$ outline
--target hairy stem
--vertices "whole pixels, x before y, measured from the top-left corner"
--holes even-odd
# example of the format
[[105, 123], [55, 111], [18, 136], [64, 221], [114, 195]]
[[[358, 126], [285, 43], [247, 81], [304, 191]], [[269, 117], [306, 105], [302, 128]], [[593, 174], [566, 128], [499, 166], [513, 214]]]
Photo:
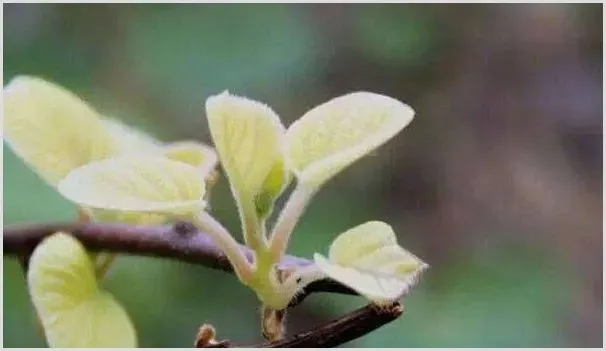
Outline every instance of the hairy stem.
[[238, 210], [240, 215], [244, 238], [247, 246], [257, 253], [261, 253], [267, 251], [267, 245], [265, 235], [265, 229], [262, 222], [259, 219], [253, 206], [254, 202], [242, 197], [237, 200]]
[[240, 280], [245, 283], [250, 281], [253, 273], [252, 266], [247, 260], [240, 250], [240, 246], [226, 229], [215, 219], [206, 212], [202, 211], [192, 216], [193, 224], [205, 230], [215, 243], [225, 254], [232, 265], [234, 271]]
[[291, 234], [303, 213], [307, 205], [314, 194], [315, 190], [298, 184], [294, 191], [293, 191], [279, 216], [271, 234], [270, 241], [270, 253], [278, 262], [284, 254], [288, 244]]

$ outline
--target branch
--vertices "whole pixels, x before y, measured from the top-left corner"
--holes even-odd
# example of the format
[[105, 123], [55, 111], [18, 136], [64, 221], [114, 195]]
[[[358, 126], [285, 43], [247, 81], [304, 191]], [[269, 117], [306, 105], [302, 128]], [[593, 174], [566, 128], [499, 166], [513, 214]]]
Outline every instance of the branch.
[[[300, 333], [290, 338], [281, 340], [243, 347], [250, 348], [298, 348], [302, 347], [317, 348], [326, 348], [338, 346], [363, 336], [396, 319], [403, 313], [403, 306], [398, 302], [385, 306], [379, 306], [372, 304], [366, 306], [321, 326], [315, 328], [310, 331]], [[232, 345], [229, 340], [223, 340], [218, 342], [214, 340], [215, 334], [214, 327], [204, 324], [201, 328], [196, 340], [195, 347], [200, 348], [226, 348], [241, 347]], [[210, 338], [208, 330], [211, 329]]]
[[403, 306], [398, 302], [391, 305], [382, 307], [372, 304], [368, 305], [342, 317], [310, 331], [304, 332], [287, 339], [263, 344], [249, 346], [252, 348], [287, 348], [304, 347], [325, 348], [337, 346], [358, 338], [373, 331], [386, 324], [398, 318], [403, 312]]
[[[19, 256], [27, 255], [32, 252], [36, 245], [46, 237], [60, 231], [70, 233], [92, 251], [102, 251], [168, 258], [201, 265], [226, 272], [233, 273], [232, 267], [226, 257], [209, 236], [198, 230], [190, 223], [178, 222], [173, 225], [155, 227], [131, 226], [120, 224], [79, 223], [66, 223], [19, 225], [5, 226], [3, 232], [4, 253]], [[353, 290], [331, 279], [323, 279], [310, 284], [291, 302], [291, 306], [298, 304], [309, 294], [317, 292], [327, 292], [354, 295], [358, 295]], [[304, 258], [286, 255], [279, 264], [279, 270], [288, 270], [308, 266], [314, 262]], [[247, 259], [252, 263], [253, 257], [253, 251], [242, 244], [241, 248]]]
[[[190, 223], [178, 222], [171, 226], [153, 227], [137, 227], [118, 224], [69, 223], [20, 225], [3, 227], [4, 253], [26, 258], [44, 238], [59, 231], [70, 233], [92, 251], [123, 253], [174, 259], [202, 265], [210, 268], [233, 273], [232, 267], [226, 257], [205, 233], [199, 231]], [[333, 347], [358, 338], [398, 318], [403, 312], [401, 303], [395, 303], [384, 308], [371, 304], [310, 331], [304, 332], [287, 339], [251, 346], [263, 348], [294, 347]], [[310, 284], [291, 302], [290, 307], [300, 303], [307, 295], [317, 292], [327, 292], [356, 295], [354, 291], [331, 279], [324, 279]], [[294, 256], [284, 256], [279, 265], [280, 270], [289, 271], [295, 268], [301, 268], [314, 263], [310, 260]], [[231, 347], [228, 340], [217, 342], [196, 342], [196, 346], [215, 347]], [[253, 252], [245, 246], [241, 245], [241, 249], [249, 261], [253, 261]]]

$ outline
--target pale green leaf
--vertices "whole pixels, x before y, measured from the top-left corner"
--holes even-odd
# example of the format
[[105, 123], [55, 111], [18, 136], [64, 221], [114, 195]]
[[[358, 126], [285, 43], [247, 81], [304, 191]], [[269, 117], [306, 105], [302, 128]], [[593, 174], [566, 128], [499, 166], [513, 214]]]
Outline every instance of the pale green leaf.
[[92, 161], [103, 159], [115, 151], [115, 146], [110, 135], [104, 127], [100, 115], [77, 96], [61, 87], [38, 78], [26, 76], [17, 76], [4, 89], [4, 106], [3, 113], [4, 123], [3, 138], [16, 154], [47, 182], [54, 186], [72, 169]]
[[170, 220], [167, 215], [158, 213], [150, 212], [126, 211], [107, 210], [99, 209], [90, 209], [91, 215], [95, 222], [104, 223], [118, 223], [137, 226], [141, 225], [146, 226], [152, 226], [164, 224]]
[[282, 141], [284, 129], [277, 114], [269, 107], [261, 103], [241, 97], [231, 95], [226, 92], [207, 99], [206, 106], [207, 116], [212, 137], [223, 167], [232, 186], [237, 192], [250, 196], [256, 195], [262, 187], [275, 164], [282, 156]]
[[112, 142], [116, 145], [117, 153], [121, 154], [134, 153], [144, 153], [161, 154], [162, 150], [162, 143], [150, 135], [136, 128], [126, 124], [117, 119], [111, 118], [103, 118], [102, 123], [111, 136]]
[[343, 233], [334, 240], [330, 248], [328, 260], [318, 253], [314, 255], [315, 264], [328, 276], [355, 290], [361, 295], [376, 303], [381, 304], [397, 300], [406, 293], [416, 282], [420, 275], [428, 266], [415, 256], [398, 245], [395, 234], [390, 226], [382, 222], [372, 221], [353, 228]]
[[179, 141], [177, 142], [169, 143], [164, 148], [164, 155], [170, 159], [183, 162], [191, 165], [199, 169], [201, 175], [206, 178], [210, 176], [217, 166], [218, 160], [218, 156], [214, 149], [206, 145], [196, 141]]
[[[284, 188], [289, 179], [284, 166], [283, 151], [283, 138], [285, 130], [278, 116], [271, 108], [259, 102], [225, 93], [208, 98], [206, 104], [207, 117], [213, 141], [237, 202], [242, 219], [244, 228], [249, 227], [252, 222], [267, 215], [273, 206], [275, 199]], [[245, 236], [251, 234], [247, 232]]]
[[375, 221], [371, 221], [350, 229], [340, 235], [332, 242], [329, 252], [329, 257], [331, 261], [340, 264], [350, 265], [353, 262], [363, 256], [373, 252], [383, 247], [397, 245], [396, 238], [391, 227], [383, 222]]
[[383, 95], [365, 92], [356, 92], [333, 99], [310, 110], [288, 128], [286, 135], [286, 155], [289, 166], [301, 182], [317, 188], [348, 166], [386, 142], [393, 137], [412, 121], [414, 112], [409, 106], [395, 99]]
[[92, 348], [102, 347], [106, 348], [137, 347], [136, 333], [128, 314], [112, 295], [99, 289], [93, 265], [85, 249], [76, 239], [65, 233], [56, 233], [43, 241], [37, 246], [32, 255], [27, 275], [29, 292], [35, 308], [43, 327], [46, 339], [50, 347], [70, 348]]
[[186, 215], [202, 209], [205, 204], [203, 197], [205, 193], [205, 185], [197, 169], [191, 165], [159, 156], [131, 156], [112, 158], [91, 163], [71, 171], [59, 184], [58, 189], [60, 193], [68, 199], [84, 207], [95, 209], [131, 212], [150, 212], [164, 214]]

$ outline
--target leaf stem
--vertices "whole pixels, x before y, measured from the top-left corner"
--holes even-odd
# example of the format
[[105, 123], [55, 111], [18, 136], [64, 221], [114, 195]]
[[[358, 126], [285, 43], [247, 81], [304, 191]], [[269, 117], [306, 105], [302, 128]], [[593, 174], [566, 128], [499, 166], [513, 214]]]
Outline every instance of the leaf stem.
[[215, 243], [223, 252], [227, 257], [233, 267], [234, 271], [240, 280], [245, 283], [249, 282], [253, 275], [252, 266], [248, 261], [240, 249], [240, 246], [223, 225], [205, 211], [202, 211], [192, 216], [192, 220], [193, 224], [200, 228], [205, 230]]
[[315, 189], [311, 189], [299, 183], [295, 189], [291, 194], [287, 202], [281, 212], [272, 231], [269, 243], [269, 250], [275, 261], [279, 261], [285, 253], [291, 234], [303, 213], [307, 205], [315, 193]]
[[265, 230], [264, 225], [257, 216], [254, 206], [254, 201], [241, 197], [237, 197], [237, 205], [240, 216], [245, 244], [258, 254], [267, 251], [267, 244], [265, 236]]

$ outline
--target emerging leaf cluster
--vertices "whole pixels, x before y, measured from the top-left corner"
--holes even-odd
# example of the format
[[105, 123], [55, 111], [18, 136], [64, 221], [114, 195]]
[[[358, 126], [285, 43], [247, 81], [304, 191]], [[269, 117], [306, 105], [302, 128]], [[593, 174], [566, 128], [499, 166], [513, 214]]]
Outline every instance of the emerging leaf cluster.
[[[364, 223], [341, 234], [332, 244], [327, 258], [319, 254], [313, 255], [316, 264], [293, 272], [283, 279], [276, 267], [286, 251], [290, 237], [307, 205], [320, 188], [336, 175], [392, 138], [412, 121], [415, 111], [400, 101], [380, 94], [356, 92], [333, 99], [310, 110], [286, 129], [273, 110], [265, 104], [226, 92], [207, 98], [206, 115], [215, 149], [194, 141], [164, 143], [115, 119], [103, 116], [73, 94], [58, 86], [38, 78], [22, 76], [14, 79], [4, 88], [4, 140], [26, 164], [94, 221], [152, 225], [177, 220], [188, 220], [207, 233], [228, 258], [241, 282], [253, 290], [263, 305], [264, 315], [284, 315], [280, 312], [308, 283], [327, 277], [337, 280], [379, 305], [397, 300], [407, 293], [427, 265], [397, 244], [395, 234], [389, 225], [375, 221]], [[39, 244], [32, 257], [28, 275], [29, 291], [50, 347], [112, 347], [136, 345], [135, 329], [123, 308], [97, 284], [100, 256], [91, 255], [68, 233], [57, 233]], [[255, 252], [251, 263], [243, 255], [236, 240], [207, 210], [208, 190], [216, 180], [219, 161], [229, 182], [239, 212], [244, 242]], [[293, 181], [297, 183], [272, 227], [265, 223], [275, 209], [275, 203]], [[264, 335], [271, 339], [280, 338], [279, 322], [275, 330], [266, 330], [269, 321], [263, 320]]]

